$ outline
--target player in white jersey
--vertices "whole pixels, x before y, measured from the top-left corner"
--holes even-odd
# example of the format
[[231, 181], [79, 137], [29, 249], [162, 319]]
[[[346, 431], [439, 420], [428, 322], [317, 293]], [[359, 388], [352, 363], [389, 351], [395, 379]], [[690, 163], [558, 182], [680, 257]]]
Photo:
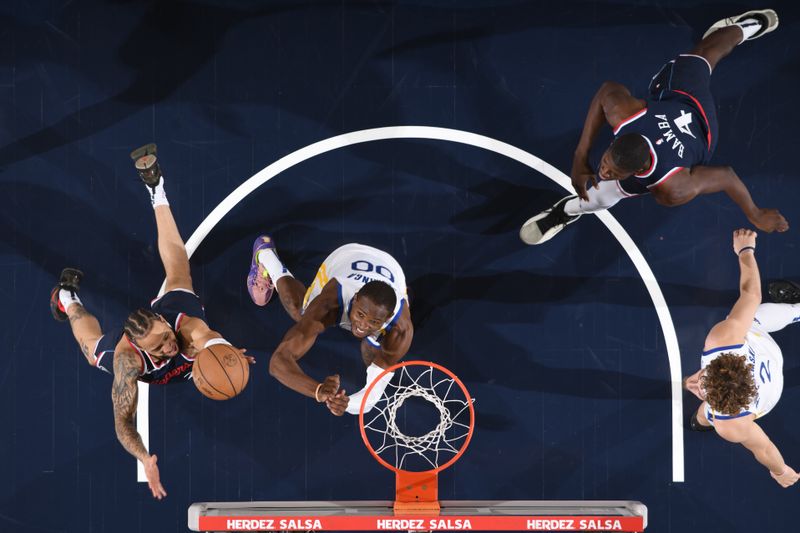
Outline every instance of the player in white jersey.
[[[413, 327], [410, 316], [405, 276], [401, 267], [391, 255], [378, 249], [359, 244], [347, 244], [335, 250], [325, 259], [308, 289], [293, 277], [278, 258], [271, 237], [262, 234], [254, 243], [250, 270], [247, 280], [248, 291], [254, 303], [260, 306], [266, 305], [275, 288], [287, 313], [297, 322], [287, 333], [270, 358], [269, 373], [289, 388], [325, 404], [336, 416], [345, 413], [358, 414], [366, 388], [385, 369], [399, 362], [408, 351], [413, 337]], [[331, 326], [338, 326], [351, 332], [356, 338], [361, 339], [361, 356], [367, 368], [366, 385], [358, 392], [349, 396], [341, 388], [338, 374], [319, 382], [304, 373], [297, 362], [313, 347], [318, 335]], [[394, 374], [388, 372], [373, 389], [365, 405], [365, 410], [370, 410]]]
[[741, 229], [734, 232], [733, 249], [738, 256], [741, 271], [740, 282], [740, 296], [727, 318], [713, 327], [707, 335], [699, 371], [684, 379], [684, 386], [703, 402], [689, 420], [691, 429], [698, 431], [714, 431], [724, 439], [734, 443], [740, 443], [752, 452], [758, 462], [768, 468], [773, 478], [783, 487], [789, 487], [798, 481], [799, 475], [785, 463], [778, 449], [755, 420], [771, 411], [779, 401], [783, 387], [783, 358], [779, 347], [768, 333], [779, 330], [800, 319], [800, 305], [787, 303], [761, 304], [760, 278], [755, 255], [756, 232]]

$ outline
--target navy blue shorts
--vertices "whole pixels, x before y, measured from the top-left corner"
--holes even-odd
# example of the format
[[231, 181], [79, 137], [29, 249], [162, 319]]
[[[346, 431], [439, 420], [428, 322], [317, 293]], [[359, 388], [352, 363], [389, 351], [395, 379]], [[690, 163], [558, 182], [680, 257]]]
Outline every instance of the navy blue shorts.
[[183, 315], [199, 318], [206, 322], [205, 312], [198, 296], [192, 292], [182, 289], [174, 289], [151, 302], [151, 310], [156, 313], [161, 315], [176, 332], [179, 328], [179, 321]]
[[650, 96], [656, 100], [665, 100], [671, 98], [681, 98], [698, 110], [704, 121], [701, 125], [706, 135], [706, 143], [709, 148], [706, 159], [703, 163], [707, 163], [714, 151], [718, 140], [718, 125], [716, 113], [716, 105], [710, 89], [711, 71], [710, 65], [705, 58], [695, 55], [683, 54], [674, 60], [666, 63], [652, 79], [649, 88]]
[[[185, 316], [195, 317], [206, 321], [204, 309], [197, 295], [186, 290], [177, 289], [169, 292], [151, 302], [151, 310], [162, 316], [174, 330], [179, 329], [181, 319]], [[123, 334], [123, 328], [115, 328], [105, 332], [94, 348], [94, 355], [96, 359], [96, 366], [102, 370], [113, 374], [113, 353]]]

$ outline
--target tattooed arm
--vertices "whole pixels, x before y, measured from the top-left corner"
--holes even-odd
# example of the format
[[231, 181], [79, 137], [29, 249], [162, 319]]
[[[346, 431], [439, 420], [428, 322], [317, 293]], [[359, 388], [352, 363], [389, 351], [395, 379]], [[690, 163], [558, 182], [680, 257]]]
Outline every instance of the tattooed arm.
[[141, 361], [135, 352], [127, 350], [118, 350], [114, 355], [114, 380], [112, 388], [112, 400], [114, 412], [116, 435], [123, 447], [132, 455], [143, 463], [149, 487], [154, 497], [158, 499], [165, 497], [166, 493], [161, 483], [155, 455], [150, 455], [144, 445], [135, 425], [135, 418], [138, 396], [138, 387], [137, 380], [141, 373]]

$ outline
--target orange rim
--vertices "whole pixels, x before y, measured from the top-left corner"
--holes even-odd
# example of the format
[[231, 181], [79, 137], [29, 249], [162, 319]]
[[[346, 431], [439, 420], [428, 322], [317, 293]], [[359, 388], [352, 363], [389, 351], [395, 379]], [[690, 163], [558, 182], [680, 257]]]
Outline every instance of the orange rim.
[[448, 375], [459, 387], [467, 400], [470, 418], [469, 429], [465, 441], [455, 456], [442, 465], [432, 469], [418, 472], [430, 474], [441, 472], [456, 462], [466, 450], [471, 440], [474, 428], [474, 409], [472, 399], [462, 381], [452, 372], [439, 364], [427, 361], [405, 361], [392, 366], [385, 370], [370, 383], [362, 399], [359, 414], [359, 423], [362, 439], [372, 456], [383, 466], [397, 473], [404, 472], [415, 472], [396, 467], [386, 461], [376, 453], [367, 436], [364, 424], [364, 409], [366, 402], [375, 384], [388, 373], [396, 371], [405, 366], [426, 366], [434, 368]]

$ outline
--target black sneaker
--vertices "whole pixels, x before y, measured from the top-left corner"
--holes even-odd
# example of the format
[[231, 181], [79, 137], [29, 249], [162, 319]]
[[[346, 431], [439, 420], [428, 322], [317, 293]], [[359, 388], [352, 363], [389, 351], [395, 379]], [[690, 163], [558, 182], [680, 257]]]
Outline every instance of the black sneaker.
[[158, 185], [162, 175], [157, 159], [157, 147], [155, 143], [149, 143], [131, 152], [130, 156], [135, 162], [135, 166], [142, 181], [148, 186], [154, 188]]
[[52, 289], [50, 299], [50, 307], [52, 315], [57, 321], [66, 321], [68, 317], [64, 308], [59, 299], [59, 291], [62, 289], [68, 290], [76, 294], [78, 293], [80, 284], [84, 274], [79, 270], [72, 268], [64, 268], [61, 273], [58, 284]]
[[800, 285], [787, 280], [778, 280], [769, 283], [768, 287], [768, 291], [772, 301], [776, 303], [793, 304], [800, 303]]
[[578, 197], [573, 195], [561, 199], [552, 207], [536, 215], [524, 223], [520, 230], [520, 237], [523, 242], [530, 245], [536, 245], [545, 242], [553, 237], [567, 226], [579, 219], [581, 215], [569, 215], [565, 213], [564, 208], [567, 201]]
[[713, 431], [714, 430], [713, 426], [707, 426], [701, 425], [697, 417], [697, 413], [698, 412], [694, 411], [690, 418], [689, 423], [689, 427], [692, 431], [703, 432]]

